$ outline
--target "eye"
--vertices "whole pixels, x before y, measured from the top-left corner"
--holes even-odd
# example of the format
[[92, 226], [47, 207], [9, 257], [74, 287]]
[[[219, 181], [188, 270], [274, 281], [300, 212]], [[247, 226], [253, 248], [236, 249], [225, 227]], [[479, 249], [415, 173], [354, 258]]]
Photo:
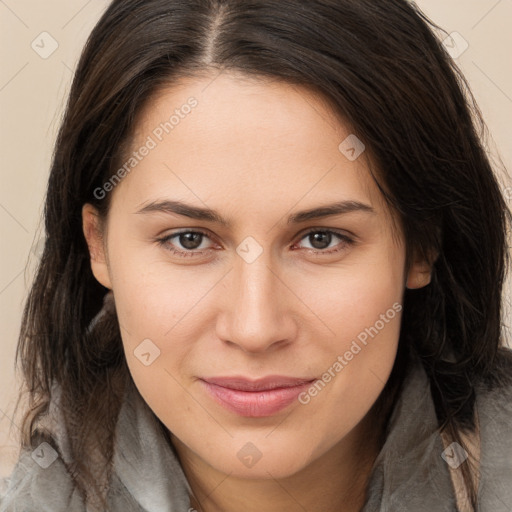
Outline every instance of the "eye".
[[[206, 232], [194, 230], [194, 231], [188, 230], [190, 231], [183, 231], [172, 234], [156, 240], [162, 246], [181, 257], [189, 257], [203, 254], [202, 249], [209, 249], [209, 247], [201, 247], [204, 240], [204, 238], [209, 238]], [[183, 249], [176, 248], [175, 244], [179, 244]], [[172, 239], [176, 239], [176, 242], [171, 243]]]
[[[307, 239], [310, 243], [312, 247], [306, 247], [307, 250], [319, 255], [336, 253], [341, 251], [354, 244], [354, 240], [348, 236], [338, 231], [321, 229], [316, 228], [308, 231], [301, 239], [302, 240]], [[331, 243], [337, 239], [342, 241], [331, 247]]]

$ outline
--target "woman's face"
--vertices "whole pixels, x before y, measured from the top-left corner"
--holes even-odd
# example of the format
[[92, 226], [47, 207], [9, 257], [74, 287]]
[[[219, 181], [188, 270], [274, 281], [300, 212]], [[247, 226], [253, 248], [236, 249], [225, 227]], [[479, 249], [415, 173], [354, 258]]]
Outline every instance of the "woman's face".
[[[390, 214], [369, 174], [362, 146], [313, 92], [282, 83], [258, 82], [223, 73], [217, 79], [190, 80], [161, 92], [141, 115], [124, 170], [94, 194], [99, 197], [113, 187], [103, 246], [96, 230], [93, 207], [84, 206], [84, 229], [91, 251], [93, 273], [103, 285], [113, 290], [127, 362], [136, 386], [150, 407], [177, 439], [198, 457], [221, 472], [248, 477], [282, 477], [293, 474], [344, 441], [367, 414], [381, 392], [393, 366], [399, 336], [403, 287], [425, 285], [426, 268], [417, 262], [405, 275], [405, 250], [401, 236], [393, 236]], [[267, 378], [256, 391], [246, 390], [256, 381]]]

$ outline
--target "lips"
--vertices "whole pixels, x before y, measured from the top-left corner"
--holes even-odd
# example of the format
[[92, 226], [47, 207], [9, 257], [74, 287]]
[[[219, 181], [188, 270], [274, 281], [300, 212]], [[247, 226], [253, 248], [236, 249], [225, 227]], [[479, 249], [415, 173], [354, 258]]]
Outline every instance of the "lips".
[[209, 396], [225, 408], [237, 414], [248, 417], [263, 417], [275, 414], [289, 406], [315, 379], [278, 376], [270, 376], [255, 380], [250, 380], [243, 377], [216, 377], [199, 379]]

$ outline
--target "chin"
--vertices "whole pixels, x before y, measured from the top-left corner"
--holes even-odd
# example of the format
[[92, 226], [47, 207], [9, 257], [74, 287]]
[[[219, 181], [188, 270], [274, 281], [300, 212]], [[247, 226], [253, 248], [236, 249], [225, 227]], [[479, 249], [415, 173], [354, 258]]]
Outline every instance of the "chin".
[[[236, 447], [225, 447], [221, 453], [208, 454], [207, 462], [218, 471], [236, 478], [251, 479], [287, 478], [299, 472], [309, 465], [315, 458], [312, 453], [304, 451], [304, 446], [303, 442], [291, 443], [287, 446], [279, 439], [277, 446], [268, 441], [253, 442], [245, 440], [241, 442], [236, 442]], [[234, 457], [228, 455], [234, 452]]]

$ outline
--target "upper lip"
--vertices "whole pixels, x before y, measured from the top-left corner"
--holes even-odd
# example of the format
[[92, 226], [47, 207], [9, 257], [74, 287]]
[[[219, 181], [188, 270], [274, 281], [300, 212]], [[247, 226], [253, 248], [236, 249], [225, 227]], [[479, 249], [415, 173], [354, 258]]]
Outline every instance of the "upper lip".
[[202, 378], [202, 380], [212, 384], [231, 389], [243, 391], [263, 391], [281, 388], [293, 387], [312, 382], [315, 379], [309, 378], [299, 378], [275, 375], [277, 376], [269, 376], [257, 379], [248, 379], [242, 376], [224, 377], [214, 377]]

